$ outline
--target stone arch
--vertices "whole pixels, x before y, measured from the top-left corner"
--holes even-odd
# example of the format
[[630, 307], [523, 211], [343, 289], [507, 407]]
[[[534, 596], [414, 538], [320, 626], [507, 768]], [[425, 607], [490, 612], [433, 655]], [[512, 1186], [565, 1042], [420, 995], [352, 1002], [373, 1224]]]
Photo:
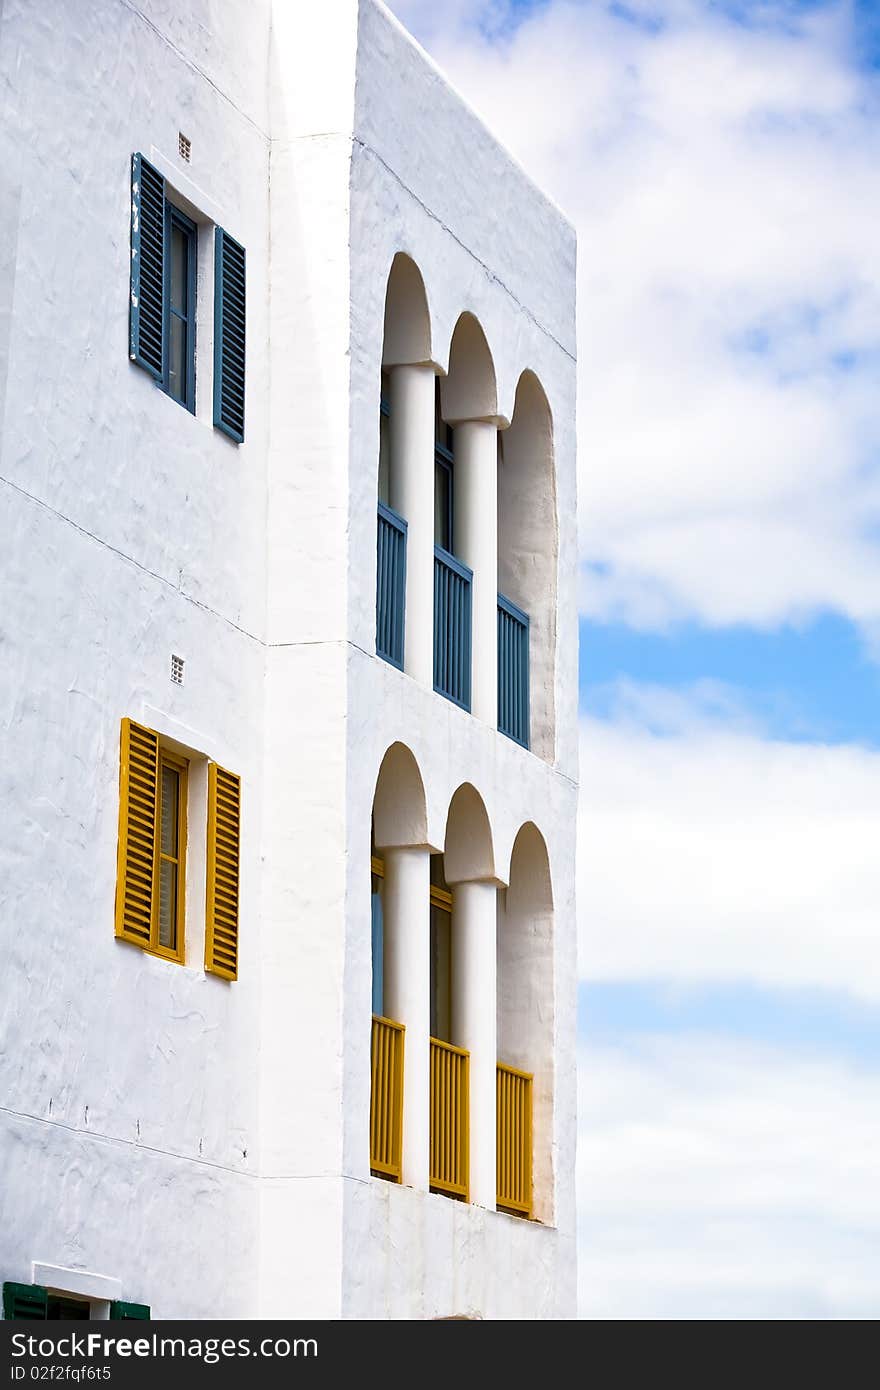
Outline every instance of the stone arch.
[[405, 364], [429, 364], [432, 360], [432, 336], [430, 315], [424, 280], [416, 263], [406, 253], [398, 252], [393, 259], [386, 288], [382, 369]]
[[497, 1032], [499, 1061], [533, 1074], [533, 1210], [536, 1218], [547, 1223], [553, 1220], [553, 1154], [554, 1090], [553, 1044], [555, 1028], [553, 977], [553, 893], [549, 857], [544, 837], [533, 822], [525, 822], [518, 831], [512, 850], [508, 888], [499, 896], [497, 946]]
[[524, 371], [518, 380], [512, 424], [499, 436], [498, 468], [498, 590], [529, 615], [530, 695], [530, 748], [539, 756], [552, 763], [555, 755], [555, 694], [558, 543], [558, 522], [551, 408], [539, 379], [531, 370]]
[[395, 742], [386, 751], [379, 770], [373, 802], [373, 834], [376, 848], [423, 847], [428, 845], [426, 800], [423, 780], [416, 758], [408, 747], [400, 742]]
[[486, 807], [480, 794], [470, 783], [463, 783], [454, 793], [448, 810], [444, 848], [444, 871], [448, 883], [495, 879], [495, 862], [492, 832]]

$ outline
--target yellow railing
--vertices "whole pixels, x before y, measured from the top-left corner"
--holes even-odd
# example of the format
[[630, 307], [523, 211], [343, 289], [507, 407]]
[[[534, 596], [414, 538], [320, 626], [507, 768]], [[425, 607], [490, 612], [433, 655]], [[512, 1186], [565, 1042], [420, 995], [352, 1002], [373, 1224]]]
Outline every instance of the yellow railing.
[[501, 1210], [530, 1217], [532, 1208], [532, 1075], [499, 1063], [497, 1069], [497, 1207]]
[[372, 1173], [401, 1182], [404, 1043], [405, 1025], [374, 1015], [372, 1023], [371, 1060], [370, 1162]]
[[431, 1037], [430, 1045], [430, 1189], [468, 1200], [469, 1160], [469, 1053], [465, 1050]]

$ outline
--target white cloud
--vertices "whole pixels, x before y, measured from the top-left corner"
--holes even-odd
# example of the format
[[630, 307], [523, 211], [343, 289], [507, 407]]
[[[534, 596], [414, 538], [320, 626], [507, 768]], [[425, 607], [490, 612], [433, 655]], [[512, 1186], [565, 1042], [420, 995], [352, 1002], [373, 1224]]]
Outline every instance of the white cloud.
[[690, 697], [624, 685], [612, 720], [585, 719], [582, 733], [579, 873], [580, 971], [586, 979], [742, 980], [766, 986], [840, 989], [867, 999], [880, 1000], [880, 954], [877, 949], [880, 890], [880, 755], [855, 747], [767, 740], [724, 688], [703, 685]]
[[704, 1037], [651, 1039], [629, 1053], [586, 1047], [580, 1059], [580, 1304], [583, 1317], [618, 1319], [697, 1318], [874, 1318], [880, 1303], [880, 1206], [876, 1178], [876, 1155], [880, 1141], [880, 1074], [835, 1062], [805, 1061], [778, 1049], [761, 1049]]
[[[697, 0], [626, 0], [631, 24], [603, 0], [547, 0], [514, 26], [507, 0], [398, 0], [392, 4], [521, 161], [573, 217], [579, 230], [580, 474], [585, 612], [653, 628], [678, 619], [771, 626], [832, 608], [860, 623], [871, 649], [880, 651], [880, 558], [873, 536], [880, 519], [880, 271], [875, 249], [880, 196], [878, 89], [854, 65], [851, 5], [799, 8], [773, 0], [747, 7], [748, 26]], [[597, 1318], [874, 1318], [880, 1305], [876, 1155], [880, 1141], [880, 1075], [826, 1056], [814, 1036], [812, 1056], [709, 1036], [656, 1037], [616, 1048], [585, 1045], [580, 1056], [579, 1237], [582, 1314]], [[688, 985], [739, 980], [771, 989], [828, 989], [879, 1000], [880, 756], [861, 748], [773, 741], [733, 691], [705, 681], [686, 694], [623, 684], [608, 720], [585, 719], [582, 731], [579, 892], [581, 978]]]
[[842, 3], [798, 13], [785, 5], [755, 7], [748, 27], [695, 0], [663, 0], [628, 10], [664, 20], [658, 32], [625, 21], [606, 4], [550, 0], [508, 33], [501, 22], [511, 11], [501, 1], [437, 6], [401, 0], [395, 8], [427, 41], [452, 78], [528, 168], [575, 218], [580, 237], [581, 491], [583, 555], [602, 568], [582, 586], [585, 611], [650, 627], [691, 615], [713, 626], [740, 621], [771, 625], [831, 607], [872, 629], [880, 616], [880, 556], [871, 531], [880, 516], [880, 400], [875, 387], [880, 348], [880, 274], [875, 249], [880, 203], [880, 131], [877, 85], [854, 66], [851, 6]]

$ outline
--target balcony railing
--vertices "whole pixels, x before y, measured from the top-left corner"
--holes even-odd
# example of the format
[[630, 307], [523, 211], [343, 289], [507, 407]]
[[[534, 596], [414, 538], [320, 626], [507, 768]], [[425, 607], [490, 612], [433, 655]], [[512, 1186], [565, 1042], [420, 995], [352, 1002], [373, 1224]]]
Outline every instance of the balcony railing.
[[497, 1207], [510, 1213], [530, 1217], [532, 1210], [532, 1089], [533, 1077], [529, 1074], [499, 1063], [497, 1069]]
[[466, 710], [470, 710], [471, 694], [472, 599], [472, 571], [448, 552], [435, 546], [434, 575], [434, 689]]
[[529, 748], [529, 616], [499, 593], [498, 600], [498, 729], [524, 747]]
[[467, 1051], [431, 1037], [430, 1044], [430, 1186], [432, 1190], [468, 1200], [469, 1169], [469, 1055]]
[[405, 1025], [374, 1015], [372, 1023], [371, 1060], [370, 1150], [370, 1166], [373, 1173], [400, 1182], [402, 1175], [402, 1124], [404, 1045]]
[[402, 670], [404, 662], [404, 641], [407, 522], [384, 504], [378, 504], [377, 556], [377, 601], [376, 648], [378, 655]]

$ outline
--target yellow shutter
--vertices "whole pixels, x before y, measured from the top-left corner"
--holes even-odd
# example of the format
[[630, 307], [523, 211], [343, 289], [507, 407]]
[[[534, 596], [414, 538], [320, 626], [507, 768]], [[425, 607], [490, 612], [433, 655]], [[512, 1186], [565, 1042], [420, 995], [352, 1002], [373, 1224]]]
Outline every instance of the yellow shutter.
[[156, 894], [159, 769], [158, 735], [126, 718], [121, 721], [120, 804], [115, 929], [115, 935], [143, 947], [150, 947]]
[[208, 772], [207, 875], [207, 907], [205, 959], [205, 969], [232, 981], [237, 978], [238, 956], [240, 831], [241, 783], [239, 777], [214, 763], [209, 763]]

